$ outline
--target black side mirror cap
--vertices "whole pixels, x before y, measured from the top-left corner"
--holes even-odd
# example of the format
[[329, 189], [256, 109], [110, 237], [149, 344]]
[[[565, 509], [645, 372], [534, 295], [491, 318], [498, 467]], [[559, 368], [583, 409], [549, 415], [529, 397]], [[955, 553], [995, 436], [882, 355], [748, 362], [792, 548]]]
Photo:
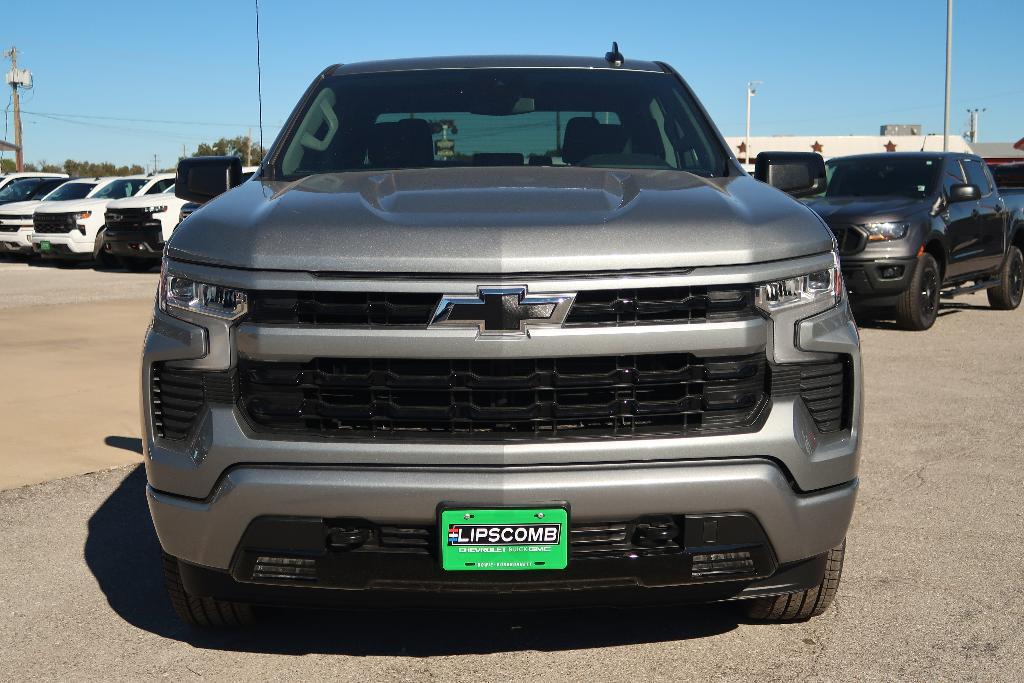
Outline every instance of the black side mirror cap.
[[175, 197], [198, 203], [204, 203], [235, 187], [241, 183], [242, 167], [241, 158], [234, 156], [213, 156], [209, 157], [191, 157], [178, 162], [175, 186]]
[[796, 197], [811, 196], [823, 192], [826, 187], [826, 171], [823, 157], [817, 153], [791, 152], [761, 152], [756, 156], [754, 178]]
[[953, 203], [978, 200], [981, 196], [980, 188], [976, 185], [970, 184], [955, 184], [949, 187], [949, 202]]

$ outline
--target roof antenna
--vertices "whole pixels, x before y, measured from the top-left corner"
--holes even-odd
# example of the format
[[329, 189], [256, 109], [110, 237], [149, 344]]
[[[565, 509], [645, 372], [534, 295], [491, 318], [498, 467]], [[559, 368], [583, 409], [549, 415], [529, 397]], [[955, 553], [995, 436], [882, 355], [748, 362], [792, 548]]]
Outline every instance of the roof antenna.
[[258, 86], [259, 127], [259, 133], [260, 149], [264, 151], [263, 136], [262, 113], [262, 97], [260, 41], [259, 18], [259, 0], [255, 0], [256, 20], [256, 36], [257, 58]]
[[613, 41], [611, 51], [605, 54], [605, 60], [615, 67], [623, 66], [624, 57], [619, 50], [617, 42]]

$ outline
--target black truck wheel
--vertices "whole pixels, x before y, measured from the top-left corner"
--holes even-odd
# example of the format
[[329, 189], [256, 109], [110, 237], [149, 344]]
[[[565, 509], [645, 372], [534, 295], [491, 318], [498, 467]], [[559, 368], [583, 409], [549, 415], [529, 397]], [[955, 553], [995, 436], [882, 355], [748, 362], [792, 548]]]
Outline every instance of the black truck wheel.
[[1011, 245], [999, 273], [1000, 285], [987, 290], [988, 301], [992, 308], [998, 310], [1014, 310], [1020, 305], [1024, 291], [1024, 256], [1019, 248]]
[[753, 599], [746, 604], [747, 614], [750, 618], [762, 621], [777, 622], [806, 620], [824, 613], [831, 604], [837, 592], [841, 577], [846, 544], [845, 539], [842, 544], [828, 552], [825, 571], [821, 583], [813, 588], [792, 594]]
[[163, 570], [166, 588], [173, 608], [178, 617], [185, 623], [192, 626], [207, 627], [236, 627], [254, 624], [255, 620], [252, 607], [247, 604], [221, 600], [215, 598], [194, 596], [188, 593], [183, 585], [180, 574], [179, 562], [176, 557], [163, 553]]
[[941, 280], [940, 270], [936, 261], [930, 254], [925, 253], [918, 257], [908, 289], [901, 294], [896, 304], [896, 321], [903, 329], [915, 331], [927, 330], [933, 325], [937, 317], [940, 302]]

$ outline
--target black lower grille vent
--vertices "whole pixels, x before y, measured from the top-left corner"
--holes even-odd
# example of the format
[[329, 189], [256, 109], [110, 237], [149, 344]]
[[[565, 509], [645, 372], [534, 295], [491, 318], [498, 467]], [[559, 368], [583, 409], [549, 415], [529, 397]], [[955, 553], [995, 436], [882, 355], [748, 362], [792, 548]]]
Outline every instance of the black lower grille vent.
[[823, 433], [835, 432], [850, 426], [852, 406], [851, 362], [847, 356], [837, 362], [796, 364], [776, 366], [772, 368], [772, 391], [775, 396], [799, 395], [803, 400], [819, 431]]

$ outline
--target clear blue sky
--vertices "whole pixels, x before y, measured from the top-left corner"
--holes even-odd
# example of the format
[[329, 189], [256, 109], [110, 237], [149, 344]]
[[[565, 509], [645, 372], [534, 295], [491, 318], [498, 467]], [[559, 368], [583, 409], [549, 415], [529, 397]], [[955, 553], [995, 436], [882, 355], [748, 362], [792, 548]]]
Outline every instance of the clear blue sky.
[[[495, 1], [385, 2], [262, 0], [264, 135], [267, 146], [311, 79], [328, 64], [381, 58], [449, 54], [535, 53], [603, 55], [614, 38], [626, 56], [669, 61], [687, 78], [725, 135], [743, 134], [746, 80], [765, 81], [754, 101], [753, 134], [876, 134], [880, 123], [922, 123], [927, 132], [942, 132], [945, 0], [831, 0], [612, 2]], [[20, 48], [20, 65], [34, 72], [35, 89], [24, 96], [26, 148], [27, 161], [76, 159], [151, 164], [154, 152], [169, 167], [187, 146], [241, 134], [258, 123], [253, 0], [179, 0], [161, 3], [114, 0], [99, 2], [6, 0], [0, 13], [0, 45]], [[1010, 141], [1024, 137], [1024, 78], [1020, 58], [1024, 3], [1019, 0], [955, 0], [952, 132], [966, 128], [966, 107], [987, 107], [980, 126], [982, 141]]]

